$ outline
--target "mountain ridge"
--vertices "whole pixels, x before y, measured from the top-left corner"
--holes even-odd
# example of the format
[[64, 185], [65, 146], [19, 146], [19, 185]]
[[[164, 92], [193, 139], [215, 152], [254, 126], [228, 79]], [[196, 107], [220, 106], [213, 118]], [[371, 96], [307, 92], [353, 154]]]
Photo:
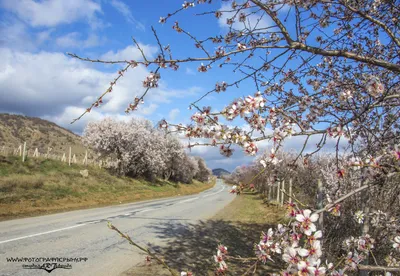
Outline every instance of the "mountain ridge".
[[220, 176], [230, 174], [230, 172], [222, 168], [216, 168], [218, 169], [214, 169], [212, 170], [213, 174], [214, 175], [219, 177]]
[[0, 113], [0, 148], [4, 146], [5, 148], [12, 149], [17, 148], [25, 142], [27, 143], [27, 150], [33, 151], [37, 148], [40, 153], [46, 153], [50, 147], [51, 149], [51, 154], [60, 154], [67, 153], [71, 146], [72, 153], [77, 156], [83, 156], [86, 150], [81, 140], [81, 137], [71, 131], [60, 126], [55, 123], [40, 118], [6, 113]]

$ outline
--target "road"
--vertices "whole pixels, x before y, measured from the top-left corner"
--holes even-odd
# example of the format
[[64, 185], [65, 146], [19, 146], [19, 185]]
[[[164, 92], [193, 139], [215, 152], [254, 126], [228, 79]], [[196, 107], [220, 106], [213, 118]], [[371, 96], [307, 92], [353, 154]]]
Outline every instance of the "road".
[[143, 261], [144, 257], [116, 233], [107, 227], [107, 221], [111, 222], [123, 232], [128, 234], [137, 242], [143, 245], [149, 242], [160, 246], [166, 243], [157, 234], [154, 225], [169, 223], [192, 223], [212, 216], [233, 200], [234, 196], [227, 192], [227, 187], [221, 180], [217, 180], [217, 184], [212, 188], [199, 194], [193, 195], [99, 208], [74, 211], [64, 213], [0, 222], [0, 275], [49, 275], [46, 270], [22, 268], [23, 265], [41, 264], [44, 262], [32, 259], [25, 259], [25, 262], [12, 262], [6, 258], [75, 258], [75, 261], [69, 263], [57, 262], [66, 267], [54, 269], [50, 275], [119, 275], [134, 265]]

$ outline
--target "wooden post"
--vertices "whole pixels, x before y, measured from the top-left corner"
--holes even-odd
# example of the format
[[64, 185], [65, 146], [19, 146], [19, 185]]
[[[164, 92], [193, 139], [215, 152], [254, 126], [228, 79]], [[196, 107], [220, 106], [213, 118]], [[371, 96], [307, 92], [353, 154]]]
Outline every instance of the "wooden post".
[[272, 199], [272, 185], [267, 185], [269, 186], [268, 189], [268, 201], [271, 201]]
[[282, 189], [281, 198], [281, 206], [283, 206], [284, 202], [284, 196], [285, 196], [284, 192], [286, 192], [285, 187], [285, 180], [282, 181], [282, 186], [281, 191]]
[[292, 179], [290, 179], [289, 182], [289, 202], [292, 203]]
[[72, 151], [70, 146], [69, 149], [69, 161], [68, 162], [70, 167], [71, 163], [71, 155]]
[[83, 162], [83, 163], [86, 167], [88, 164], [88, 151], [86, 150], [85, 156]]
[[26, 142], [24, 142], [23, 150], [22, 157], [22, 162], [25, 162], [25, 158], [26, 148]]
[[[368, 215], [370, 212], [370, 208], [368, 204], [369, 199], [369, 195], [368, 190], [365, 190], [361, 192], [360, 197], [363, 199], [361, 203], [361, 209], [366, 216], [364, 217], [364, 221], [361, 227], [361, 235], [364, 236], [368, 234], [369, 234], [370, 226], [370, 219]], [[366, 167], [362, 167], [361, 170], [361, 175], [363, 176], [360, 183], [360, 187], [366, 184], [367, 180], [365, 176], [366, 174]], [[368, 257], [364, 259], [360, 264], [367, 265], [369, 264], [369, 255], [366, 256]], [[368, 271], [363, 270], [358, 274], [361, 276], [367, 276], [369, 275]]]
[[280, 181], [278, 181], [277, 184], [277, 196], [276, 200], [279, 205], [280, 201]]
[[[318, 179], [317, 184], [317, 208], [318, 210], [323, 208], [324, 206], [324, 190], [322, 182], [320, 179]], [[321, 231], [323, 230], [323, 216], [324, 212], [322, 212], [319, 216], [318, 224]]]

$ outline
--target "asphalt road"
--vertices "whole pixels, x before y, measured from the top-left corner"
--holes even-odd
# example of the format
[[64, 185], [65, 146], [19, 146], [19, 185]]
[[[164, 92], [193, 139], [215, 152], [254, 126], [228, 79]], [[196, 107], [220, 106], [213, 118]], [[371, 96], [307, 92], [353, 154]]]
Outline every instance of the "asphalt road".
[[[190, 223], [211, 217], [226, 205], [233, 200], [234, 196], [228, 193], [227, 186], [223, 184], [221, 180], [217, 180], [217, 184], [211, 189], [195, 195], [186, 196], [99, 208], [82, 210], [50, 215], [0, 222], [0, 275], [118, 275], [139, 262], [143, 262], [144, 256], [130, 245], [115, 232], [107, 228], [107, 221], [111, 222], [123, 232], [128, 234], [137, 242], [143, 245], [148, 242], [161, 246], [168, 241], [160, 239], [155, 226], [159, 224]], [[33, 264], [40, 265], [47, 261], [51, 263], [57, 262], [65, 268], [55, 268], [50, 274], [45, 269], [27, 268]], [[8, 258], [26, 258], [21, 262], [13, 262]], [[75, 258], [73, 262], [65, 263], [61, 258]], [[36, 258], [60, 258], [59, 260], [41, 259]], [[54, 267], [48, 266], [49, 271]]]

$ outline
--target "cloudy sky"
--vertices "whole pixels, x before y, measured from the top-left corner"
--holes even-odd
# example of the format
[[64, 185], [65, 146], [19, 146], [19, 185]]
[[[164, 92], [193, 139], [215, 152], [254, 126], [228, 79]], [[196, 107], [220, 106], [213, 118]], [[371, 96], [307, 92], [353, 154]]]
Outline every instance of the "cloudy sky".
[[[116, 86], [112, 94], [106, 97], [103, 105], [72, 125], [71, 121], [78, 116], [105, 90], [120, 68], [116, 66], [107, 66], [85, 62], [69, 57], [65, 52], [71, 52], [86, 57], [113, 60], [132, 60], [141, 58], [140, 52], [133, 46], [132, 37], [136, 39], [148, 56], [155, 56], [158, 52], [157, 42], [151, 31], [151, 26], [155, 27], [163, 46], [170, 44], [173, 53], [184, 53], [188, 56], [201, 54], [193, 47], [193, 43], [171, 29], [172, 22], [162, 25], [158, 23], [159, 17], [180, 7], [183, 1], [173, 0], [168, 1], [162, 0], [143, 1], [138, 0], [0, 0], [0, 100], [0, 112], [14, 113], [44, 118], [80, 134], [88, 122], [110, 116], [123, 120], [133, 116], [145, 117], [155, 123], [163, 118], [176, 123], [188, 123], [192, 111], [188, 110], [188, 105], [213, 87], [217, 81], [229, 81], [238, 77], [233, 73], [222, 70], [217, 74], [201, 74], [196, 71], [199, 64], [182, 65], [179, 72], [163, 71], [159, 89], [151, 90], [140, 109], [132, 115], [125, 115], [124, 110], [134, 97], [144, 92], [141, 82], [149, 72], [147, 68], [139, 67], [129, 71]], [[251, 162], [252, 157], [246, 157], [239, 149], [234, 156], [228, 159], [221, 156], [216, 148], [193, 148], [192, 154], [204, 157], [211, 168], [221, 167], [231, 170], [239, 165]], [[211, 16], [201, 24], [193, 24], [191, 18], [194, 12], [190, 11], [179, 16], [181, 26], [200, 37], [207, 37], [210, 28], [221, 35], [227, 31], [223, 23], [226, 19], [216, 20]], [[211, 105], [219, 111], [234, 98], [256, 93], [241, 87], [224, 94], [213, 94], [202, 101], [203, 106]], [[196, 12], [223, 8], [221, 2], [216, 1], [212, 5], [196, 8]], [[299, 148], [302, 138], [290, 140], [287, 144], [287, 148]], [[266, 26], [270, 23], [264, 18], [258, 25]], [[262, 151], [268, 147], [268, 142], [263, 142], [260, 146]], [[250, 17], [249, 20], [258, 20]]]

